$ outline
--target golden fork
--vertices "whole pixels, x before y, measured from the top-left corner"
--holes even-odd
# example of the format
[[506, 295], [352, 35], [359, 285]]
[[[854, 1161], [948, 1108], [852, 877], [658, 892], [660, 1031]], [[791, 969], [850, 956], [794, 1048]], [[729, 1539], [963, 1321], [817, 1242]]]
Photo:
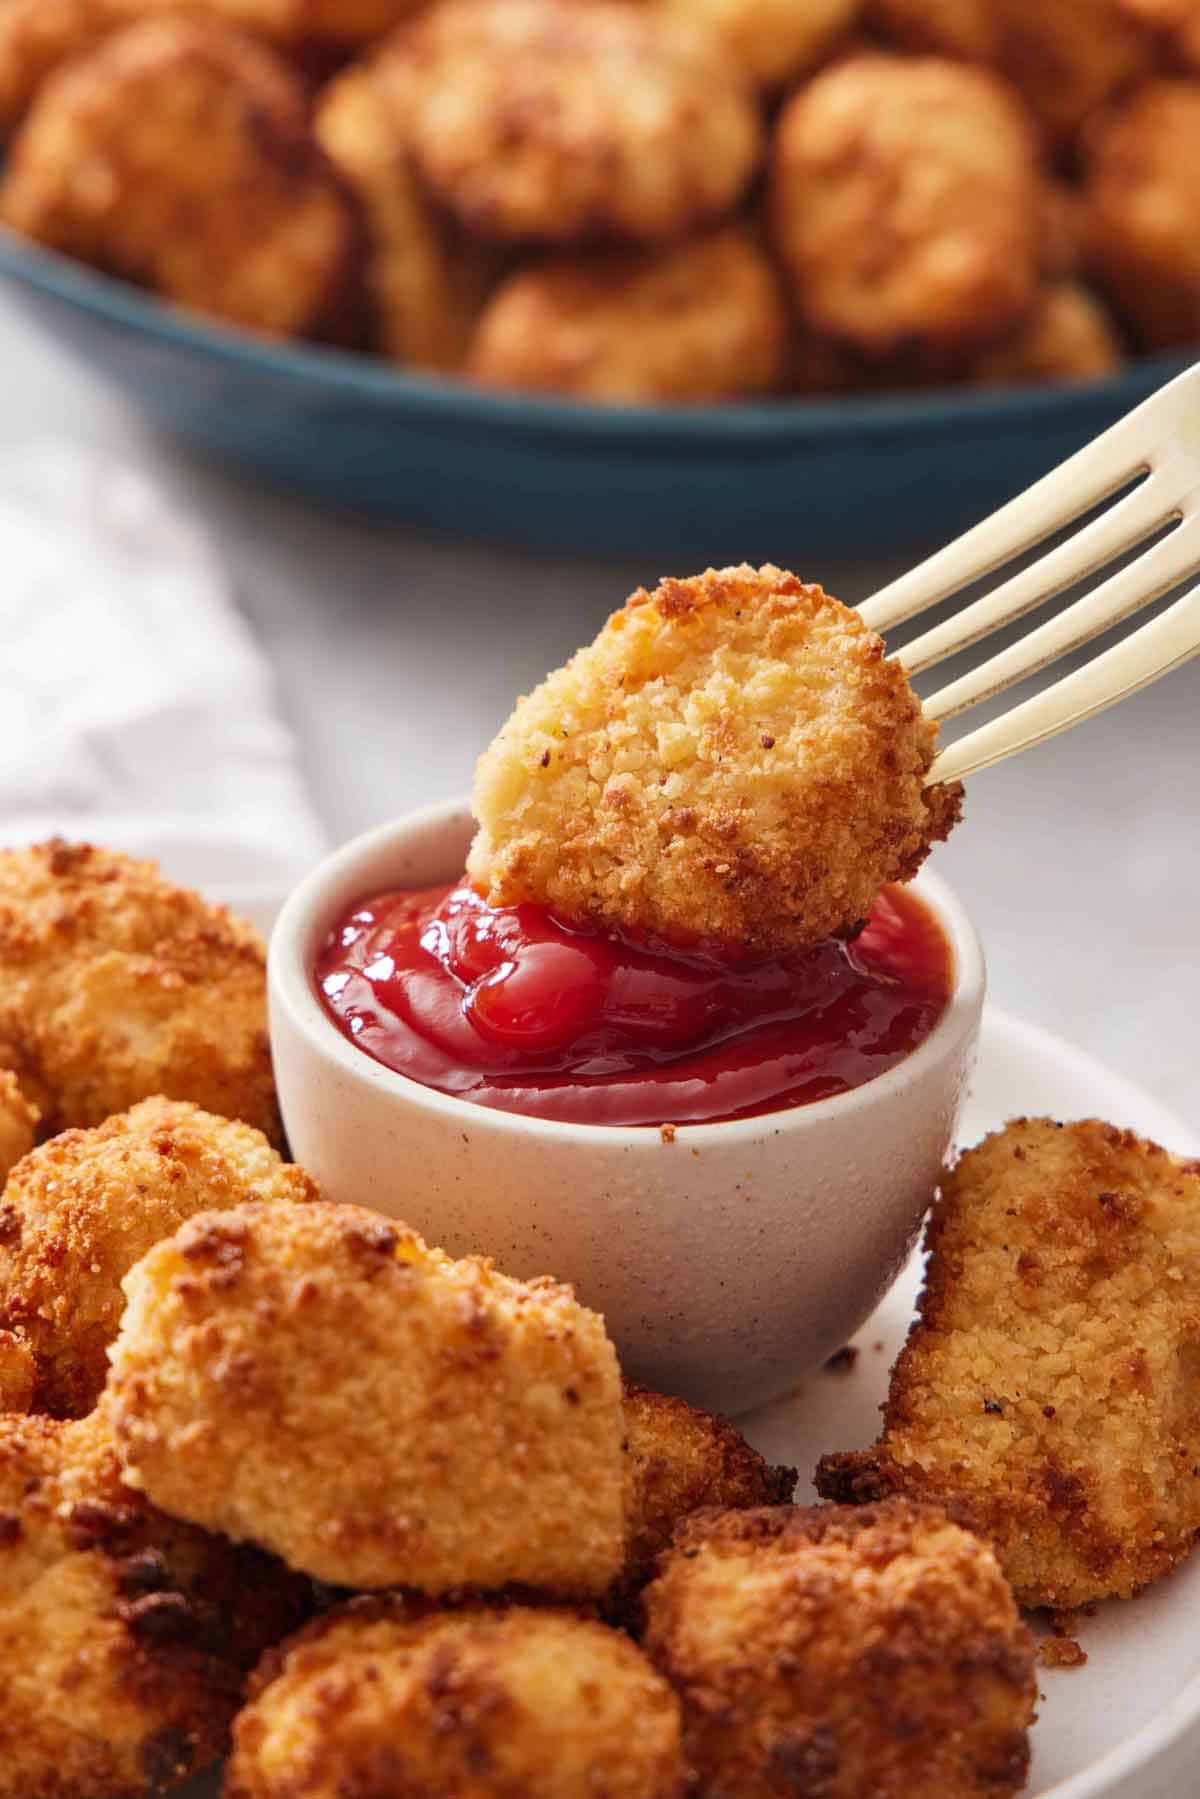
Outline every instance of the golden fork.
[[[934, 667], [1127, 555], [1152, 536], [1151, 546], [1045, 622], [937, 691], [924, 705], [928, 717], [950, 720], [1038, 672], [1154, 602], [1200, 570], [1200, 368], [1198, 363], [1026, 491], [867, 601], [860, 610], [870, 628], [885, 634], [1018, 558], [1111, 498], [1122, 496], [1058, 545], [946, 620], [907, 643], [896, 658], [911, 677]], [[1082, 722], [1200, 654], [1200, 590], [1198, 586], [1170, 604], [1162, 613], [1038, 694], [963, 736], [938, 754], [928, 773], [929, 783], [961, 779]]]

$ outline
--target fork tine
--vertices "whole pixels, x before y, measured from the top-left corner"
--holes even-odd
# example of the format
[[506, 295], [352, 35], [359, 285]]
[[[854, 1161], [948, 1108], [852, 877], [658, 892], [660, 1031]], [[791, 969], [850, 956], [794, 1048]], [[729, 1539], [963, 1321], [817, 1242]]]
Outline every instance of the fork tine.
[[1166, 611], [1047, 690], [963, 737], [936, 757], [926, 777], [927, 784], [962, 779], [1089, 718], [1167, 674], [1200, 653], [1200, 590], [1197, 586], [1171, 605]]
[[1194, 516], [1102, 584], [1005, 649], [981, 663], [931, 696], [923, 705], [926, 715], [936, 720], [950, 719], [1035, 673], [1124, 620], [1200, 569], [1200, 519]]
[[894, 658], [910, 676], [923, 672], [1021, 617], [1087, 576], [1097, 572], [1166, 525], [1177, 512], [1161, 492], [1158, 475], [1151, 477], [1078, 533], [965, 608], [906, 644]]
[[1118, 491], [1139, 474], [1152, 469], [1159, 433], [1155, 426], [1165, 409], [1176, 407], [1184, 397], [1183, 387], [1200, 387], [1199, 364], [1159, 390], [1111, 428], [987, 518], [865, 602], [859, 611], [871, 630], [885, 633], [1030, 549]]

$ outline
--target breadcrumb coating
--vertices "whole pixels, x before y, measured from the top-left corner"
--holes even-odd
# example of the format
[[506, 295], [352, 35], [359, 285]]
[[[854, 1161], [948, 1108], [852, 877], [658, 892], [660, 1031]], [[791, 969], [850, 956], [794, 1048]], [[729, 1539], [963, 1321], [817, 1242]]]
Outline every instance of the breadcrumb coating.
[[1200, 1165], [1178, 1162], [1156, 1145], [1094, 1119], [1066, 1126], [1039, 1119], [1017, 1120], [965, 1155], [947, 1179], [928, 1226], [929, 1263], [918, 1318], [892, 1374], [881, 1442], [872, 1450], [825, 1458], [818, 1475], [818, 1489], [830, 1498], [871, 1500], [893, 1490], [944, 1501], [992, 1543], [1022, 1605], [1063, 1609], [1134, 1592], [1165, 1573], [1189, 1553], [1200, 1525], [1200, 1407], [1195, 1378], [1200, 1359]]
[[636, 591], [588, 646], [523, 699], [478, 764], [473, 799], [479, 830], [468, 856], [468, 875], [494, 905], [536, 900], [564, 917], [679, 940], [709, 939], [765, 951], [818, 940], [853, 927], [866, 916], [883, 883], [910, 878], [959, 815], [961, 787], [924, 787], [937, 736], [901, 670], [858, 616], [816, 587], [776, 568], [741, 566]]
[[301, 78], [263, 45], [206, 19], [170, 16], [135, 22], [46, 79], [13, 143], [0, 194], [0, 216], [13, 228], [56, 250], [148, 287], [179, 303], [277, 337], [319, 331], [337, 310], [350, 277], [357, 240], [353, 211], [309, 135], [306, 92]]
[[25, 1413], [31, 1408], [36, 1378], [36, 1364], [32, 1349], [22, 1335], [0, 1327], [0, 1414]]
[[301, 1169], [284, 1163], [260, 1132], [244, 1124], [217, 1118], [186, 1102], [152, 1098], [90, 1130], [71, 1130], [40, 1146], [14, 1170], [0, 1198], [0, 1324], [21, 1332], [36, 1356], [36, 1408], [56, 1416], [82, 1417], [92, 1410], [106, 1382], [108, 1345], [117, 1334], [124, 1302], [120, 1284], [128, 1271], [152, 1246], [198, 1212], [254, 1200], [282, 1203], [316, 1198], [316, 1187]]
[[568, 244], [616, 238], [643, 241], [681, 234], [728, 211], [746, 187], [762, 153], [762, 123], [749, 85], [711, 32], [612, 0], [445, 0], [409, 27], [398, 51], [410, 60], [414, 73], [411, 127], [414, 155], [429, 184], [469, 230], [494, 241]]
[[677, 247], [557, 257], [513, 273], [498, 289], [479, 321], [467, 369], [483, 385], [555, 392], [608, 403], [713, 403], [776, 388], [788, 361], [789, 318], [776, 272], [750, 235], [738, 226], [730, 226]]
[[316, 1202], [302, 1207], [255, 1204], [199, 1215], [151, 1251], [126, 1277], [127, 1310], [112, 1354], [109, 1394], [128, 1480], [173, 1514], [274, 1550], [294, 1567], [332, 1585], [365, 1588], [404, 1586], [435, 1595], [463, 1587], [498, 1589], [511, 1583], [570, 1596], [604, 1593], [623, 1558], [622, 1421], [620, 1371], [601, 1319], [553, 1281], [511, 1281], [482, 1259], [451, 1260], [405, 1228], [361, 1208]]
[[37, 1110], [24, 1095], [14, 1073], [9, 1069], [0, 1068], [0, 1181], [6, 1180], [10, 1171], [34, 1146], [39, 1115]]
[[983, 386], [1024, 381], [1072, 381], [1094, 379], [1114, 373], [1122, 364], [1122, 351], [1114, 324], [1102, 301], [1077, 282], [1062, 282], [1045, 286], [1032, 314], [1015, 332], [977, 354], [968, 371], [969, 378]]
[[779, 89], [814, 68], [856, 22], [863, 8], [861, 0], [753, 0], [658, 0], [659, 8], [669, 17], [700, 22], [715, 32], [732, 57], [765, 89]]
[[1200, 203], [1200, 87], [1183, 79], [1164, 79], [1146, 83], [1088, 136], [1085, 165], [1086, 227], [1090, 270], [1146, 346], [1153, 348], [1188, 342], [1200, 335], [1200, 236], [1195, 225]]
[[1017, 96], [991, 72], [944, 59], [866, 52], [838, 63], [795, 94], [781, 111], [773, 150], [769, 218], [776, 248], [791, 279], [793, 304], [804, 326], [880, 356], [906, 347], [942, 352], [985, 340], [1016, 324], [1034, 299], [1038, 245], [1038, 180], [1032, 132]]
[[0, 1799], [126, 1799], [167, 1791], [208, 1765], [222, 1750], [239, 1700], [242, 1675], [268, 1645], [302, 1622], [307, 1604], [302, 1585], [258, 1552], [247, 1552], [162, 1517], [123, 1483], [102, 1414], [66, 1424], [40, 1417], [0, 1418], [0, 1739]]
[[894, 1502], [860, 1512], [823, 1508], [700, 1514], [680, 1529], [674, 1549], [646, 1593], [646, 1652], [677, 1690], [683, 1705], [685, 1751], [702, 1792], [716, 1799], [785, 1799], [800, 1794], [827, 1799], [907, 1799], [918, 1794], [945, 1799], [1008, 1799], [1023, 1787], [1029, 1763], [1028, 1730], [1034, 1715], [1033, 1645], [990, 1550], [935, 1509]]
[[279, 1144], [282, 1138], [268, 1048], [264, 948], [254, 928], [161, 878], [156, 865], [92, 846], [54, 840], [27, 850], [0, 851], [0, 1067], [13, 1071], [25, 1096], [41, 1110], [41, 1134], [96, 1124], [154, 1093], [192, 1101], [221, 1116], [244, 1119]]
[[408, 151], [406, 86], [395, 67], [399, 58], [382, 57], [372, 62], [352, 65], [329, 83], [317, 100], [313, 131], [330, 160], [359, 202], [367, 225], [365, 276], [376, 344], [392, 360], [420, 368], [449, 371], [462, 365], [471, 331], [492, 279], [494, 258], [478, 247], [468, 246], [433, 206], [418, 181]]
[[563, 1612], [520, 1608], [424, 1614], [398, 1600], [357, 1600], [318, 1621], [265, 1659], [237, 1725], [223, 1799], [422, 1799], [434, 1794], [459, 1799], [682, 1799], [686, 1786], [681, 1754], [679, 1701], [631, 1641], [601, 1625]]
[[628, 1382], [624, 1402], [626, 1471], [626, 1554], [621, 1591], [627, 1596], [650, 1577], [661, 1552], [670, 1545], [676, 1526], [686, 1517], [704, 1508], [735, 1509], [783, 1504], [791, 1498], [796, 1479], [795, 1468], [770, 1466], [725, 1418]]

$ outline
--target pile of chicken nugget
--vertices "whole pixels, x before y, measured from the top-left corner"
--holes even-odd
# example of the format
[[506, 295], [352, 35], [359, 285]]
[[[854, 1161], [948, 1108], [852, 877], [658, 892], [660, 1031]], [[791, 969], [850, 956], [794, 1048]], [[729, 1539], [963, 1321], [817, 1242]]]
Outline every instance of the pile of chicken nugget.
[[1130, 354], [1200, 340], [1200, 4], [1195, 0], [346, 0], [0, 0], [0, 133], [10, 137], [0, 220], [44, 245], [255, 332], [329, 342], [486, 385], [614, 403], [707, 403], [754, 396], [1096, 378]]
[[[127, 1799], [166, 1792], [225, 1755], [224, 1799], [1007, 1799], [1025, 1784], [1036, 1693], [1034, 1640], [1017, 1606], [1065, 1611], [1140, 1589], [1186, 1556], [1200, 1523], [1200, 1170], [1099, 1122], [1019, 1121], [961, 1158], [933, 1207], [921, 1312], [894, 1371], [880, 1443], [824, 1459], [816, 1483], [831, 1504], [789, 1505], [796, 1471], [769, 1466], [725, 1420], [625, 1382], [602, 1320], [555, 1279], [513, 1280], [482, 1258], [452, 1259], [399, 1221], [324, 1200], [284, 1148], [266, 1040], [263, 947], [251, 929], [125, 856], [56, 841], [0, 858], [0, 1419], [0, 1799]], [[1050, 1659], [1075, 1660], [1061, 1616]]]

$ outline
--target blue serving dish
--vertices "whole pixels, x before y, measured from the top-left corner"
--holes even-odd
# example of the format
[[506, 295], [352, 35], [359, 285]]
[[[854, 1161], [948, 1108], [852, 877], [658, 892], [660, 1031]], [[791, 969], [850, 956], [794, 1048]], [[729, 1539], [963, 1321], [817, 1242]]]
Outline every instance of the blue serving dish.
[[0, 273], [40, 327], [62, 341], [162, 427], [288, 484], [369, 513], [458, 533], [574, 552], [684, 558], [691, 567], [702, 562], [893, 551], [950, 536], [1074, 451], [1193, 359], [1182, 351], [1141, 359], [1113, 379], [1076, 386], [926, 392], [691, 408], [609, 408], [477, 390], [455, 381], [411, 373], [371, 357], [265, 340], [181, 310], [0, 229]]

